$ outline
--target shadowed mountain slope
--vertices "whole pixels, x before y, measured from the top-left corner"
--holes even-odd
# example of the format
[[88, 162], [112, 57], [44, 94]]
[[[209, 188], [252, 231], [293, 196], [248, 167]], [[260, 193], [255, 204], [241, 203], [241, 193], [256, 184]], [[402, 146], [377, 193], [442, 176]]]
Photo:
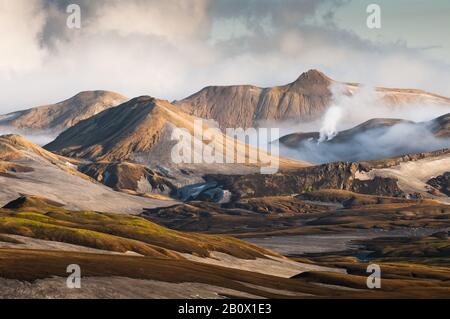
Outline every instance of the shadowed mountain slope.
[[156, 193], [168, 195], [177, 188], [173, 184], [173, 180], [169, 177], [163, 175], [142, 165], [128, 162], [117, 162], [113, 163], [109, 162], [94, 162], [92, 163], [83, 164], [78, 166], [79, 171], [91, 177], [107, 186], [119, 191], [127, 192], [131, 193], [136, 192], [140, 194], [150, 194], [154, 195]]
[[206, 181], [215, 182], [231, 192], [233, 200], [244, 198], [274, 196], [284, 196], [324, 189], [335, 189], [352, 191], [357, 193], [383, 196], [413, 198], [431, 198], [446, 203], [450, 202], [448, 197], [442, 193], [436, 193], [427, 182], [432, 178], [444, 174], [450, 166], [450, 149], [440, 151], [407, 155], [399, 157], [381, 160], [364, 162], [338, 162], [303, 168], [291, 172], [268, 175], [255, 174], [227, 176], [218, 174], [206, 176]]

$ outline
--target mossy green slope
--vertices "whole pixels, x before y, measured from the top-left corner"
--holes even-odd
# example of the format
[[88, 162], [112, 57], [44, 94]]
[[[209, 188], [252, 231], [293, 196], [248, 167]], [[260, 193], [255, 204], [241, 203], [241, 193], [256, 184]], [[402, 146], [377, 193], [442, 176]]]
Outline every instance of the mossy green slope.
[[243, 241], [230, 237], [178, 232], [158, 225], [140, 217], [96, 212], [92, 211], [70, 211], [63, 208], [57, 203], [36, 197], [25, 197], [17, 200], [0, 209], [0, 233], [18, 235], [40, 239], [67, 243], [116, 252], [123, 252], [132, 251], [147, 256], [152, 256], [172, 258], [183, 258], [177, 253], [188, 253], [203, 257], [209, 256], [212, 251], [222, 252], [239, 258], [252, 259], [258, 257], [263, 258], [267, 255], [277, 255], [272, 252]]

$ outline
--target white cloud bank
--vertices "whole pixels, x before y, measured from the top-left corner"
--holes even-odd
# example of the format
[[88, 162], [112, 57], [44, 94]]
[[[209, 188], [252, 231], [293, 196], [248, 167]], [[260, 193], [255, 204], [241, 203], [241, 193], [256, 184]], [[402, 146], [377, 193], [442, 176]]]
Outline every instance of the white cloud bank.
[[[387, 158], [406, 154], [432, 151], [450, 147], [450, 138], [439, 138], [434, 136], [432, 120], [442, 115], [450, 113], [450, 106], [427, 104], [407, 104], [393, 107], [382, 102], [374, 88], [364, 87], [351, 96], [344, 94], [345, 90], [341, 85], [336, 85], [331, 88], [333, 95], [332, 103], [322, 118], [317, 121], [309, 123], [298, 123], [289, 127], [289, 123], [284, 124], [284, 135], [296, 132], [316, 132], [320, 133], [318, 138], [312, 138], [301, 140], [296, 147], [282, 147], [280, 153], [285, 156], [314, 163], [323, 163], [339, 161], [361, 161]], [[405, 120], [391, 126], [373, 127], [366, 126], [365, 130], [353, 128], [372, 119], [398, 119]], [[347, 131], [343, 137], [342, 132], [348, 129], [352, 129], [352, 136]]]
[[143, 94], [169, 99], [178, 99], [188, 95], [207, 85], [250, 83], [263, 86], [282, 84], [295, 79], [302, 72], [311, 68], [318, 68], [337, 80], [358, 81], [369, 84], [403, 87], [418, 87], [450, 96], [450, 66], [442, 62], [429, 60], [421, 51], [411, 49], [402, 44], [380, 45], [366, 41], [349, 32], [337, 29], [333, 23], [332, 9], [341, 3], [336, 0], [296, 0], [272, 1], [198, 0], [194, 1], [176, 0], [139, 0], [121, 1], [115, 0], [77, 1], [81, 5], [82, 27], [79, 31], [66, 28], [65, 6], [72, 2], [67, 0], [0, 0], [0, 26], [3, 30], [0, 45], [0, 84], [3, 90], [0, 96], [0, 113], [59, 101], [83, 90], [103, 89], [116, 91], [130, 97]]

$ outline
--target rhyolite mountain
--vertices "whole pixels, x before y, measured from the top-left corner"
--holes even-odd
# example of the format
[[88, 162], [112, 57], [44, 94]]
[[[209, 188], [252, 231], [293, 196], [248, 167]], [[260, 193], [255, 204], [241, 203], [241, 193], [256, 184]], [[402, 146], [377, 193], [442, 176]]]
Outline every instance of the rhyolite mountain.
[[[114, 108], [109, 109], [79, 123], [63, 132], [52, 142], [44, 147], [48, 150], [68, 157], [81, 158], [96, 162], [132, 162], [142, 164], [151, 167], [161, 166], [179, 168], [188, 166], [195, 170], [201, 171], [209, 169], [216, 171], [233, 173], [235, 169], [254, 170], [259, 170], [261, 163], [249, 163], [248, 158], [248, 149], [253, 147], [239, 142], [235, 144], [235, 152], [242, 152], [245, 148], [245, 164], [225, 165], [220, 163], [183, 165], [174, 164], [171, 158], [171, 151], [178, 141], [171, 139], [174, 128], [186, 129], [192, 136], [194, 132], [194, 123], [196, 118], [183, 112], [177, 107], [166, 101], [147, 96], [140, 96]], [[310, 165], [303, 162], [281, 158], [279, 161], [280, 167], [296, 167]], [[226, 148], [225, 143], [230, 142], [236, 142], [223, 133], [219, 133], [222, 147], [225, 153]], [[210, 128], [208, 121], [203, 121], [203, 130]], [[201, 152], [201, 150], [194, 149], [192, 153]], [[237, 149], [237, 144], [246, 147]], [[205, 145], [210, 141], [199, 141]]]
[[28, 109], [7, 114], [0, 117], [0, 125], [14, 127], [19, 129], [36, 130], [53, 130], [60, 131], [70, 127], [81, 121], [101, 112], [109, 108], [114, 107], [126, 101], [126, 97], [114, 92], [104, 91], [99, 90], [97, 91], [87, 91], [81, 92], [74, 96], [68, 99], [58, 103], [40, 106]]
[[[216, 120], [221, 128], [233, 127], [256, 127], [260, 121], [278, 121], [282, 120], [297, 121], [307, 121], [316, 119], [322, 116], [332, 100], [333, 95], [331, 90], [332, 84], [338, 84], [344, 87], [345, 94], [353, 95], [361, 85], [354, 83], [347, 83], [335, 81], [318, 70], [310, 70], [300, 75], [294, 82], [281, 86], [263, 88], [251, 85], [215, 86], [209, 86], [194, 94], [182, 100], [173, 103], [188, 113], [199, 117]], [[394, 106], [398, 105], [424, 103], [450, 106], [450, 99], [420, 90], [381, 88], [376, 88], [377, 95], [385, 104]]]
[[[353, 95], [359, 88], [360, 84], [335, 81], [318, 70], [310, 70], [300, 75], [294, 82], [286, 85], [264, 88], [251, 85], [209, 86], [194, 94], [182, 100], [173, 102], [181, 111], [194, 116], [217, 121], [221, 128], [254, 127], [265, 121], [306, 121], [318, 119], [323, 115], [333, 99], [332, 86], [339, 85], [343, 88], [346, 95]], [[127, 98], [117, 93], [106, 91], [85, 91], [59, 103], [41, 106], [0, 116], [0, 125], [23, 129], [40, 130], [47, 129], [61, 131], [105, 110], [125, 102]], [[412, 89], [398, 89], [377, 87], [376, 92], [383, 104], [394, 106], [409, 104], [429, 104], [450, 107], [450, 99], [420, 90]]]
[[63, 132], [52, 142], [44, 147], [47, 149], [68, 156], [93, 160], [114, 161], [130, 160], [136, 154], [151, 150], [158, 142], [169, 119], [171, 123], [180, 125], [186, 119], [177, 114], [167, 101], [159, 100], [146, 96], [142, 96], [131, 100], [115, 108], [109, 109], [86, 120]]

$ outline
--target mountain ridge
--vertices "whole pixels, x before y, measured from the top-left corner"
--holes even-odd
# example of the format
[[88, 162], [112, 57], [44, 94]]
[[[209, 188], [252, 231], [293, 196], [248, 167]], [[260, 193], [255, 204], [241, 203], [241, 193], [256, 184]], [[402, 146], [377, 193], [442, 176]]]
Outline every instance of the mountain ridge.
[[[109, 109], [79, 123], [60, 134], [53, 142], [47, 144], [44, 148], [55, 153], [74, 158], [81, 158], [93, 161], [117, 162], [130, 161], [148, 166], [167, 165], [175, 168], [188, 167], [201, 171], [208, 168], [222, 170], [232, 170], [236, 168], [247, 170], [259, 169], [263, 164], [261, 158], [270, 159], [275, 159], [265, 151], [236, 140], [220, 131], [215, 139], [221, 146], [224, 157], [227, 143], [231, 142], [234, 149], [234, 155], [242, 154], [246, 163], [237, 163], [233, 161], [232, 165], [220, 163], [185, 163], [177, 164], [172, 161], [172, 149], [179, 142], [171, 138], [175, 128], [186, 130], [195, 140], [195, 124], [198, 118], [183, 112], [177, 107], [166, 101], [147, 96], [142, 96], [133, 99], [114, 108]], [[289, 167], [308, 166], [308, 163], [276, 157], [276, 160], [280, 167]], [[201, 120], [201, 129], [203, 133], [209, 129], [218, 129], [209, 122]], [[259, 159], [254, 162], [249, 160], [250, 150], [256, 150], [259, 154]], [[191, 154], [203, 155], [197, 147], [195, 142]], [[208, 141], [200, 140], [201, 145], [206, 146]]]
[[[285, 85], [264, 88], [252, 85], [208, 86], [193, 94], [179, 101], [173, 102], [184, 111], [192, 115], [217, 121], [221, 128], [236, 127], [256, 127], [262, 121], [309, 121], [318, 119], [323, 115], [334, 98], [330, 86], [335, 84], [343, 86], [343, 94], [352, 95], [363, 85], [357, 83], [341, 82], [333, 80], [320, 71], [313, 69], [303, 73], [294, 81]], [[416, 103], [427, 103], [450, 106], [450, 99], [439, 95], [420, 90], [376, 87], [375, 91], [381, 101], [390, 106], [397, 106]]]

